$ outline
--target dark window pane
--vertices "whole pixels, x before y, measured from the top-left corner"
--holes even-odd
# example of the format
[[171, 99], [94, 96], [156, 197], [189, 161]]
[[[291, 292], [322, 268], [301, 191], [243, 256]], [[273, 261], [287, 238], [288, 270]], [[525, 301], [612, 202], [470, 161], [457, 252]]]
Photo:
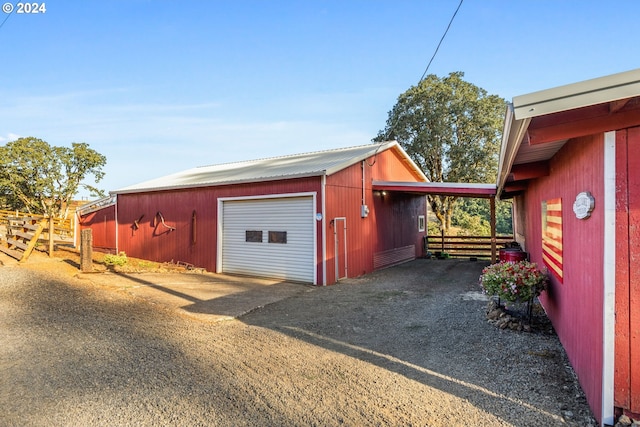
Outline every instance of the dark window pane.
[[245, 241], [248, 242], [262, 242], [263, 234], [261, 230], [255, 231], [257, 230], [248, 230], [246, 231], [245, 232]]
[[269, 231], [269, 243], [275, 243], [286, 244], [287, 242], [287, 232], [285, 231]]

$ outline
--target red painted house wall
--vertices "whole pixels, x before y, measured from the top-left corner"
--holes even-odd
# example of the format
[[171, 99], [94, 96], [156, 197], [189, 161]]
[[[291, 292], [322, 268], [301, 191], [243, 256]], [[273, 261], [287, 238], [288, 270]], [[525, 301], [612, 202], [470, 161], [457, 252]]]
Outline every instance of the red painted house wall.
[[637, 172], [640, 168], [640, 126], [616, 132], [616, 269], [615, 310], [616, 314], [615, 333], [615, 364], [614, 381], [615, 385], [614, 402], [615, 406], [634, 414], [640, 414], [640, 309], [640, 254], [637, 250], [640, 246], [640, 176]]
[[[604, 134], [572, 139], [550, 160], [550, 175], [529, 182], [529, 186], [523, 197], [516, 199], [519, 204], [516, 209], [524, 208], [526, 225], [525, 238], [525, 250], [530, 253], [531, 260], [543, 267], [542, 250], [542, 201], [562, 198], [562, 246], [563, 283], [552, 275], [550, 290], [541, 296], [541, 301], [559, 336], [595, 415], [600, 419], [602, 388], [603, 283], [604, 183]], [[571, 209], [577, 193], [590, 191], [596, 201], [591, 217], [585, 220], [578, 220]]]
[[93, 248], [97, 250], [108, 252], [116, 252], [115, 225], [115, 206], [111, 205], [94, 212], [84, 215], [79, 218], [79, 222], [80, 230], [88, 229], [92, 229]]

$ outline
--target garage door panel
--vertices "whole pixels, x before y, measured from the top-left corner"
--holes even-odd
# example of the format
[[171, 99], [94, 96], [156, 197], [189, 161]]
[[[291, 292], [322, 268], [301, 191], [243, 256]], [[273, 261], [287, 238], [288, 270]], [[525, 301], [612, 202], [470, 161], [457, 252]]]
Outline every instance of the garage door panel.
[[[309, 282], [313, 282], [315, 277], [314, 229], [315, 225], [313, 198], [309, 196], [287, 198], [228, 201], [223, 202], [223, 222], [222, 266], [224, 272], [262, 276]], [[269, 243], [269, 231], [276, 232], [286, 232], [286, 243]], [[262, 241], [246, 241], [247, 231], [261, 231]]]

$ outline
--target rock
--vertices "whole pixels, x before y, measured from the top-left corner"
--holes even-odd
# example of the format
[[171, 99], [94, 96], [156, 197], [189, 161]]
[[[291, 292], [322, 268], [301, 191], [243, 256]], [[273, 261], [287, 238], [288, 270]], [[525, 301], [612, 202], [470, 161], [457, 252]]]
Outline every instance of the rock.
[[632, 425], [633, 421], [626, 415], [621, 415], [623, 416], [620, 416], [616, 424], [614, 425], [617, 427], [628, 427]]
[[487, 317], [487, 318], [491, 320], [495, 320], [499, 318], [501, 313], [501, 311], [497, 309], [495, 309], [488, 312]]

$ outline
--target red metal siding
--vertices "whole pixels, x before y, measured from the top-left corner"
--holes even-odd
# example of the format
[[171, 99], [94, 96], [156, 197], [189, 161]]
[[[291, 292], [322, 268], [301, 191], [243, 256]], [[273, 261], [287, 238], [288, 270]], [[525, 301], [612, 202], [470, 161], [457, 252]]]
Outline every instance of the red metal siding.
[[[317, 193], [317, 208], [320, 212], [320, 179], [315, 177], [268, 182], [153, 192], [118, 195], [118, 250], [126, 253], [131, 256], [160, 262], [177, 261], [187, 262], [210, 271], [216, 271], [217, 230], [217, 212], [218, 198], [313, 192]], [[322, 282], [321, 253], [321, 239], [318, 239], [318, 281]], [[165, 218], [163, 225], [159, 213]], [[316, 230], [320, 236], [321, 226]], [[194, 211], [195, 213], [195, 232], [194, 229]]]
[[[549, 292], [542, 295], [541, 300], [553, 324], [575, 370], [589, 402], [596, 416], [601, 417], [603, 325], [602, 318], [603, 294], [603, 276], [604, 186], [603, 169], [604, 135], [600, 134], [571, 140], [550, 160], [550, 175], [531, 181], [524, 197], [526, 212], [526, 249], [530, 254], [532, 260], [543, 266], [541, 205], [544, 200], [562, 198], [563, 272], [564, 284], [553, 277]], [[578, 220], [571, 209], [576, 195], [583, 191], [591, 192], [596, 201], [591, 217], [585, 220]]]
[[[420, 256], [422, 252], [422, 238], [425, 232], [418, 232], [418, 215], [426, 214], [426, 200], [424, 196], [388, 195], [383, 200], [372, 192], [372, 180], [405, 181], [417, 182], [420, 178], [408, 166], [406, 160], [392, 148], [367, 159], [364, 163], [364, 182], [362, 162], [355, 164], [326, 178], [324, 223], [326, 228], [322, 229], [323, 221], [317, 221], [317, 275], [319, 284], [336, 282], [336, 261], [335, 238], [343, 245], [343, 221], [338, 221], [339, 231], [334, 218], [346, 218], [348, 248], [346, 253], [338, 253], [339, 269], [346, 260], [349, 278], [372, 272], [374, 268], [374, 254], [382, 251], [399, 249], [398, 256]], [[158, 261], [183, 261], [215, 272], [216, 266], [217, 234], [217, 210], [218, 198], [315, 192], [318, 213], [322, 211], [322, 177], [312, 177], [270, 182], [118, 195], [118, 249], [131, 256]], [[362, 198], [371, 211], [365, 219], [361, 217]], [[323, 259], [326, 250], [326, 279], [324, 277]], [[195, 232], [193, 222], [194, 211], [196, 219]]]
[[[326, 194], [327, 284], [336, 282], [335, 262], [336, 258], [334, 240], [337, 233], [339, 239], [343, 224], [338, 222], [338, 228], [330, 221], [336, 218], [346, 217], [348, 251], [347, 255], [348, 277], [355, 277], [374, 271], [374, 254], [387, 250], [399, 249], [414, 245], [414, 257], [421, 256], [423, 232], [418, 232], [418, 215], [426, 214], [426, 200], [424, 196], [413, 196], [394, 194], [389, 194], [382, 198], [380, 194], [372, 192], [372, 180], [403, 181], [418, 182], [414, 173], [408, 169], [402, 158], [391, 149], [377, 155], [327, 177]], [[364, 202], [369, 208], [370, 212], [366, 218], [361, 218], [361, 206], [363, 202], [363, 183], [364, 185]], [[363, 181], [363, 163], [364, 165], [364, 184]], [[339, 259], [340, 266], [343, 259]]]
[[93, 247], [98, 250], [110, 252], [115, 252], [116, 248], [115, 229], [115, 206], [112, 205], [80, 217], [79, 222], [80, 230], [88, 229], [92, 230]]

